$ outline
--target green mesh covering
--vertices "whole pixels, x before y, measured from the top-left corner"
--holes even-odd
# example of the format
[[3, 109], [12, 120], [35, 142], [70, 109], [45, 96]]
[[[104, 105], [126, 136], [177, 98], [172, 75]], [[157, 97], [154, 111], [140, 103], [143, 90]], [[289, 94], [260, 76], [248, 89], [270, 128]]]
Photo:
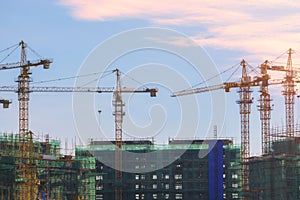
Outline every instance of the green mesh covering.
[[255, 157], [250, 160], [250, 199], [268, 199], [279, 200], [283, 199], [288, 200], [300, 199], [300, 194], [299, 190], [300, 182], [300, 159], [299, 142], [299, 138], [289, 138], [287, 139], [281, 139], [273, 142], [272, 147], [272, 153], [269, 155], [261, 157]]
[[[37, 189], [36, 197], [40, 199], [44, 196], [49, 196], [49, 199], [59, 199], [63, 200], [76, 199], [95, 199], [95, 179], [96, 175], [95, 171], [95, 159], [90, 154], [84, 153], [73, 156], [64, 156], [60, 154], [60, 141], [58, 140], [43, 141], [33, 140], [32, 143], [32, 152], [27, 152], [23, 153], [23, 158], [21, 158], [21, 151], [23, 144], [29, 144], [30, 141], [28, 137], [21, 136], [17, 134], [0, 134], [0, 199], [10, 199], [14, 200], [20, 193], [18, 185], [26, 183], [28, 180], [18, 177], [21, 172], [18, 167], [22, 163], [26, 163], [27, 169], [36, 169], [36, 183], [30, 187]], [[29, 158], [33, 159], [33, 164], [29, 165]]]

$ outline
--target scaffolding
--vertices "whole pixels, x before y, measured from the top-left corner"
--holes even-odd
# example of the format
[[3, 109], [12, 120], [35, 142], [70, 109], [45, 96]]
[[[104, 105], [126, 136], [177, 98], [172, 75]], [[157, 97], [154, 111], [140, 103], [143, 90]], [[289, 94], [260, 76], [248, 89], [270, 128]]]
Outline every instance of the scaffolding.
[[300, 137], [289, 137], [287, 138], [282, 138], [272, 142], [272, 150], [271, 154], [264, 156], [251, 158], [250, 163], [250, 183], [251, 199], [271, 199], [278, 200], [282, 199], [289, 200], [300, 199], [300, 193], [299, 189], [300, 181]]
[[224, 182], [225, 187], [224, 192], [224, 199], [241, 199], [242, 191], [242, 178], [241, 173], [242, 167], [241, 158], [241, 154], [240, 152], [241, 150], [240, 146], [238, 146], [231, 144], [233, 145], [228, 145], [224, 146], [224, 167], [225, 165], [224, 174], [225, 175]]
[[39, 141], [32, 138], [32, 133], [26, 136], [18, 134], [0, 134], [0, 200], [14, 200], [23, 199], [34, 200], [38, 199], [45, 200], [51, 199], [60, 200], [78, 200], [95, 199], [95, 160], [90, 153], [83, 151], [76, 151], [74, 156], [60, 154], [60, 140], [50, 140], [46, 137], [46, 141]]

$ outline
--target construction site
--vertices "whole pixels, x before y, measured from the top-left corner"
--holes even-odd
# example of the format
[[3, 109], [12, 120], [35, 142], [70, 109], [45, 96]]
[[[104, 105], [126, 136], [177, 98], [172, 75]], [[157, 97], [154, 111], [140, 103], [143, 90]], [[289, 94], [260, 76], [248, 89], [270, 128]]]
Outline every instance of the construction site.
[[[295, 101], [297, 85], [300, 81], [298, 74], [300, 70], [292, 66], [292, 55], [296, 52], [290, 48], [283, 55], [287, 56], [286, 65], [276, 65], [275, 62], [265, 61], [255, 69], [247, 61], [242, 60], [237, 67], [242, 73], [237, 81], [227, 81], [221, 84], [208, 86], [173, 92], [172, 97], [177, 97], [219, 90], [229, 91], [236, 88], [239, 96], [237, 102], [240, 112], [240, 144], [234, 144], [232, 139], [218, 137], [203, 139], [196, 138], [180, 139], [169, 139], [167, 144], [162, 145], [148, 139], [124, 140], [122, 127], [124, 115], [122, 93], [146, 93], [151, 97], [156, 97], [157, 89], [153, 88], [136, 89], [132, 88], [125, 88], [121, 83], [121, 73], [119, 69], [112, 70], [116, 75], [116, 83], [114, 88], [62, 87], [30, 87], [31, 77], [30, 68], [41, 66], [45, 69], [49, 68], [53, 60], [41, 58], [33, 61], [27, 60], [26, 53], [28, 49], [34, 52], [23, 40], [19, 44], [5, 50], [21, 47], [21, 62], [0, 64], [0, 70], [21, 69], [17, 80], [18, 86], [0, 86], [0, 92], [14, 92], [18, 93], [19, 109], [19, 133], [0, 133], [0, 199], [23, 200], [34, 200], [38, 199], [47, 200], [86, 200], [169, 199], [240, 199], [244, 200], [253, 199], [291, 200], [300, 199], [300, 127], [295, 122]], [[115, 137], [113, 141], [91, 139], [87, 146], [76, 146], [73, 155], [63, 155], [60, 141], [52, 139], [47, 135], [41, 138], [35, 136], [28, 127], [29, 116], [28, 111], [29, 95], [33, 92], [51, 92], [112, 93], [115, 122]], [[260, 91], [258, 110], [260, 115], [261, 130], [254, 134], [261, 134], [261, 147], [262, 151], [260, 156], [251, 157], [250, 150], [250, 124], [251, 104], [253, 103], [252, 92], [255, 87]], [[285, 108], [285, 125], [281, 127], [271, 127], [272, 100], [269, 87], [273, 85], [281, 85]], [[12, 102], [6, 99], [0, 100], [6, 110]], [[270, 71], [281, 73], [281, 77], [277, 79], [271, 78]], [[153, 156], [147, 158], [148, 153]]]
[[22, 200], [27, 199], [95, 199], [95, 174], [96, 162], [94, 157], [87, 152], [77, 149], [75, 156], [63, 155], [60, 152], [60, 141], [56, 140], [50, 140], [48, 135], [41, 141], [33, 140], [31, 131], [27, 134], [0, 134], [0, 141], [1, 156], [0, 163], [1, 177], [0, 186], [0, 195], [1, 199], [18, 199]]

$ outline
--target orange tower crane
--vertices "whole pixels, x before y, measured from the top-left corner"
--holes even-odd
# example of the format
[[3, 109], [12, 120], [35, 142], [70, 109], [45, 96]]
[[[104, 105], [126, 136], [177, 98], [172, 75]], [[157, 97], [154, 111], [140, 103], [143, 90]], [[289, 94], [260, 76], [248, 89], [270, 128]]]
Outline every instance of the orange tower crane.
[[265, 61], [260, 67], [262, 76], [262, 81], [260, 87], [260, 97], [259, 102], [258, 109], [260, 112], [261, 127], [262, 147], [262, 155], [269, 154], [270, 150], [270, 126], [271, 112], [272, 108], [271, 103], [272, 99], [270, 97], [269, 89], [268, 89], [270, 77], [268, 73], [267, 72], [268, 65]]
[[296, 75], [300, 72], [300, 69], [294, 68], [292, 65], [292, 55], [295, 51], [290, 48], [286, 53], [288, 54], [287, 64], [286, 67], [273, 65], [270, 62], [266, 61], [266, 66], [267, 70], [284, 72], [286, 73], [283, 82], [282, 80], [283, 89], [282, 94], [284, 95], [285, 101], [286, 126], [286, 134], [284, 134], [288, 137], [294, 137], [294, 106], [295, 102], [294, 100], [296, 93], [295, 88], [295, 84], [299, 81]]
[[293, 52], [294, 51], [290, 48], [288, 51], [288, 56], [286, 76], [285, 78], [283, 94], [285, 98], [286, 112], [286, 129], [287, 127], [286, 133], [287, 137], [294, 137], [294, 100], [296, 92], [295, 91], [295, 72], [293, 71], [292, 62], [292, 58], [291, 56]]
[[249, 190], [249, 169], [248, 160], [250, 155], [249, 132], [249, 118], [251, 109], [251, 105], [253, 101], [251, 97], [251, 87], [255, 86], [259, 86], [260, 82], [262, 81], [262, 77], [256, 77], [253, 81], [247, 72], [247, 62], [243, 59], [240, 64], [242, 68], [242, 76], [239, 82], [224, 82], [223, 84], [192, 89], [179, 91], [178, 92], [174, 92], [172, 96], [180, 96], [205, 92], [221, 89], [223, 89], [227, 92], [230, 92], [231, 88], [239, 88], [238, 92], [240, 99], [236, 102], [240, 105], [241, 131], [241, 152], [242, 172], [241, 170], [242, 185], [243, 193], [244, 191], [243, 199], [248, 199], [247, 194]]
[[[258, 109], [260, 112], [261, 127], [262, 139], [262, 154], [265, 155], [270, 153], [271, 138], [270, 129], [271, 110], [272, 110], [270, 94], [269, 91], [268, 86], [271, 85], [284, 84], [284, 89], [283, 94], [285, 97], [286, 120], [287, 128], [286, 136], [293, 137], [294, 129], [294, 99], [295, 91], [294, 87], [296, 82], [299, 82], [295, 75], [296, 72], [300, 72], [300, 69], [292, 68], [291, 63], [291, 56], [292, 50], [289, 50], [288, 67], [284, 69], [284, 66], [273, 66], [267, 61], [260, 65], [262, 80], [260, 87], [260, 96]], [[270, 75], [268, 74], [268, 70], [279, 71], [286, 72], [286, 76], [282, 79], [271, 79]]]

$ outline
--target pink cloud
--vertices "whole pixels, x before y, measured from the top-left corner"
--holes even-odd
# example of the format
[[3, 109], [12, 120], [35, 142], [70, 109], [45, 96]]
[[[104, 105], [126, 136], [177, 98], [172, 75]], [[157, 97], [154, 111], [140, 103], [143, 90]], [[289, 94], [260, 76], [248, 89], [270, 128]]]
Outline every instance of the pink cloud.
[[[154, 25], [172, 27], [176, 26], [185, 27], [199, 27], [198, 32], [191, 35], [200, 45], [218, 48], [243, 50], [249, 53], [250, 57], [262, 60], [267, 57], [272, 58], [289, 48], [300, 49], [300, 16], [298, 11], [300, 8], [300, 1], [269, 0], [263, 1], [252, 1], [244, 2], [236, 0], [220, 1], [211, 1], [207, 0], [201, 1], [196, 0], [176, 1], [172, 0], [156, 1], [149, 1], [127, 0], [120, 1], [114, 0], [59, 0], [59, 4], [68, 8], [72, 17], [79, 20], [105, 21], [110, 20], [118, 20], [126, 18], [141, 19], [148, 21]], [[186, 45], [183, 41], [169, 40], [175, 45]]]
[[176, 5], [172, 0], [166, 0], [162, 2], [158, 3], [154, 1], [149, 1], [127, 0], [122, 1], [112, 0], [88, 0], [84, 1], [78, 0], [62, 0], [58, 3], [71, 9], [71, 15], [77, 19], [84, 20], [97, 20], [101, 21], [108, 20], [128, 18], [137, 18], [153, 16], [165, 14], [170, 14], [177, 10]]

